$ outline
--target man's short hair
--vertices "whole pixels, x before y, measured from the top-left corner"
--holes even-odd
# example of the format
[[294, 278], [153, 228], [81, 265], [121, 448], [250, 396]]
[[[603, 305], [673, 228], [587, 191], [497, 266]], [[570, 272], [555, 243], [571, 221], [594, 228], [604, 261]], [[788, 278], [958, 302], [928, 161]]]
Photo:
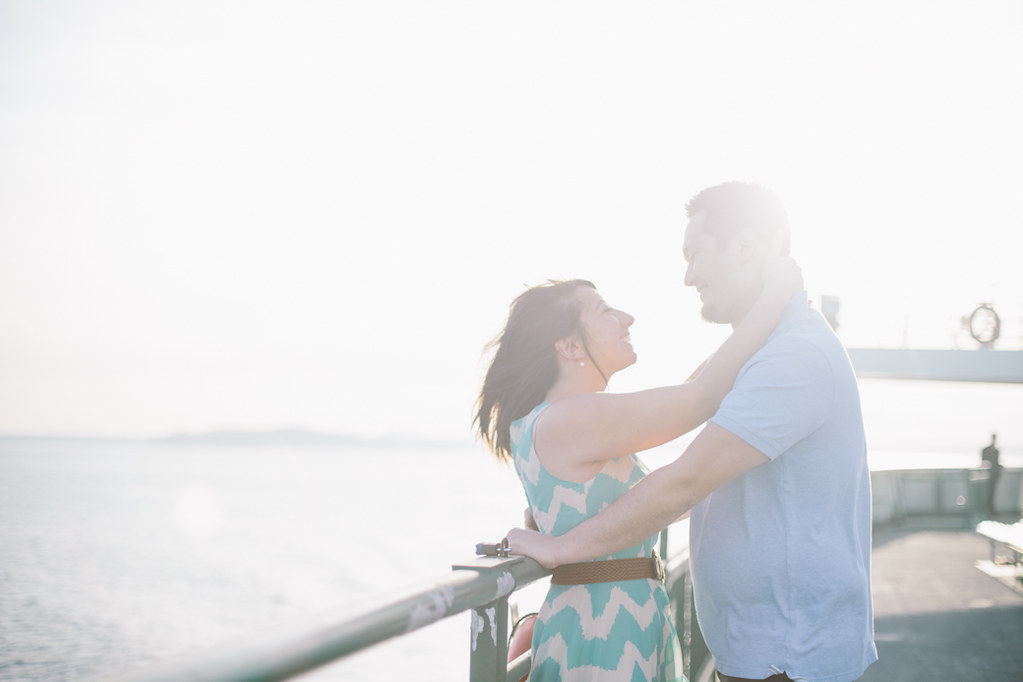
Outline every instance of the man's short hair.
[[742, 228], [750, 228], [765, 239], [778, 238], [782, 255], [788, 255], [790, 247], [790, 227], [787, 212], [781, 201], [770, 189], [754, 183], [741, 181], [730, 181], [702, 190], [686, 204], [687, 217], [691, 219], [697, 214], [706, 211], [705, 228], [716, 236], [719, 244], [723, 245]]

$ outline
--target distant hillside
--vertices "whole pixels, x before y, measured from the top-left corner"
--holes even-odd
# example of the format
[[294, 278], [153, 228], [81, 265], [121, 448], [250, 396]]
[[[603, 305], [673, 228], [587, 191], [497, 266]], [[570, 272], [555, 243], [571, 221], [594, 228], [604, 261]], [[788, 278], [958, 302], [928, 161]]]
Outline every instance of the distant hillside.
[[197, 434], [177, 434], [156, 440], [160, 442], [175, 445], [223, 445], [256, 446], [260, 445], [275, 446], [341, 446], [368, 445], [376, 442], [340, 434], [328, 434], [298, 430], [275, 430], [273, 431], [221, 431]]

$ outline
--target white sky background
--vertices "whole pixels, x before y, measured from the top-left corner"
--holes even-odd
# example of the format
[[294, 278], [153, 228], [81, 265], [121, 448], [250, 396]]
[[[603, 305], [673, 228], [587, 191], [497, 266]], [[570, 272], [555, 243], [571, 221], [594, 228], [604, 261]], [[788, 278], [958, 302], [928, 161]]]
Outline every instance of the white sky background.
[[550, 276], [592, 279], [609, 302], [636, 315], [633, 337], [641, 362], [611, 383], [622, 391], [683, 379], [729, 331], [699, 321], [697, 296], [683, 286], [680, 246], [686, 199], [705, 186], [733, 178], [760, 180], [780, 193], [793, 219], [793, 244], [811, 292], [841, 296], [841, 336], [848, 345], [968, 346], [955, 322], [981, 301], [994, 301], [1003, 319], [1004, 347], [1020, 347], [1023, 227], [1023, 4], [1014, 1], [908, 2], [506, 3], [450, 2], [71, 2], [0, 1], [0, 434], [148, 436], [222, 429], [302, 428], [367, 435], [395, 434], [466, 438], [482, 370], [479, 351], [501, 327], [513, 296]]

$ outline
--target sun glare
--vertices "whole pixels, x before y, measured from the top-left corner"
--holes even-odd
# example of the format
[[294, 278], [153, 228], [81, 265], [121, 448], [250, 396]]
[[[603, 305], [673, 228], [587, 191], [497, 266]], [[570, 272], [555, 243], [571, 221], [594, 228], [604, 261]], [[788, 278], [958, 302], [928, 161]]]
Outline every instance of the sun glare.
[[479, 351], [498, 329], [520, 286], [562, 276], [591, 278], [614, 304], [638, 314], [634, 337], [642, 363], [684, 376], [721, 340], [721, 331], [700, 322], [694, 297], [682, 286], [681, 235], [685, 200], [705, 186], [729, 179], [754, 179], [775, 188], [791, 211], [794, 249], [814, 299], [838, 298], [842, 337], [848, 344], [962, 346], [961, 318], [983, 302], [993, 303], [1003, 320], [1001, 347], [1020, 347], [1021, 222], [1017, 190], [1023, 183], [1023, 93], [1018, 87], [1023, 15], [1014, 3], [898, 2], [881, 4], [683, 5], [625, 12], [608, 7], [544, 7], [546, 20], [470, 4], [439, 13], [411, 3], [373, 7], [314, 2], [284, 9], [275, 4], [157, 3], [102, 14], [84, 5], [69, 15], [35, 2], [7, 8], [0, 66], [11, 84], [1, 118], [0, 305], [8, 331], [0, 339], [0, 392], [0, 433], [149, 435], [222, 428], [297, 427], [360, 433], [465, 434], [464, 419], [477, 386]]
[[223, 525], [223, 516], [217, 496], [209, 488], [198, 485], [190, 485], [181, 489], [175, 501], [174, 516], [178, 529], [185, 534], [191, 536], [206, 537], [214, 535]]

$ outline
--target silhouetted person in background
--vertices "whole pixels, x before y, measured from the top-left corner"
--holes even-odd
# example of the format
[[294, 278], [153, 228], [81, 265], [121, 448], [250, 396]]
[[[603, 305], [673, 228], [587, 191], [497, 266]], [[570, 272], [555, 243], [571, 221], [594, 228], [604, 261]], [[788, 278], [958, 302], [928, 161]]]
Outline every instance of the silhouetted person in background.
[[1001, 468], [999, 461], [1000, 452], [996, 446], [996, 434], [992, 434], [992, 439], [991, 444], [982, 449], [982, 465], [986, 464], [990, 467], [989, 484], [988, 514], [989, 518], [993, 518], [994, 514], [994, 506], [995, 492]]

